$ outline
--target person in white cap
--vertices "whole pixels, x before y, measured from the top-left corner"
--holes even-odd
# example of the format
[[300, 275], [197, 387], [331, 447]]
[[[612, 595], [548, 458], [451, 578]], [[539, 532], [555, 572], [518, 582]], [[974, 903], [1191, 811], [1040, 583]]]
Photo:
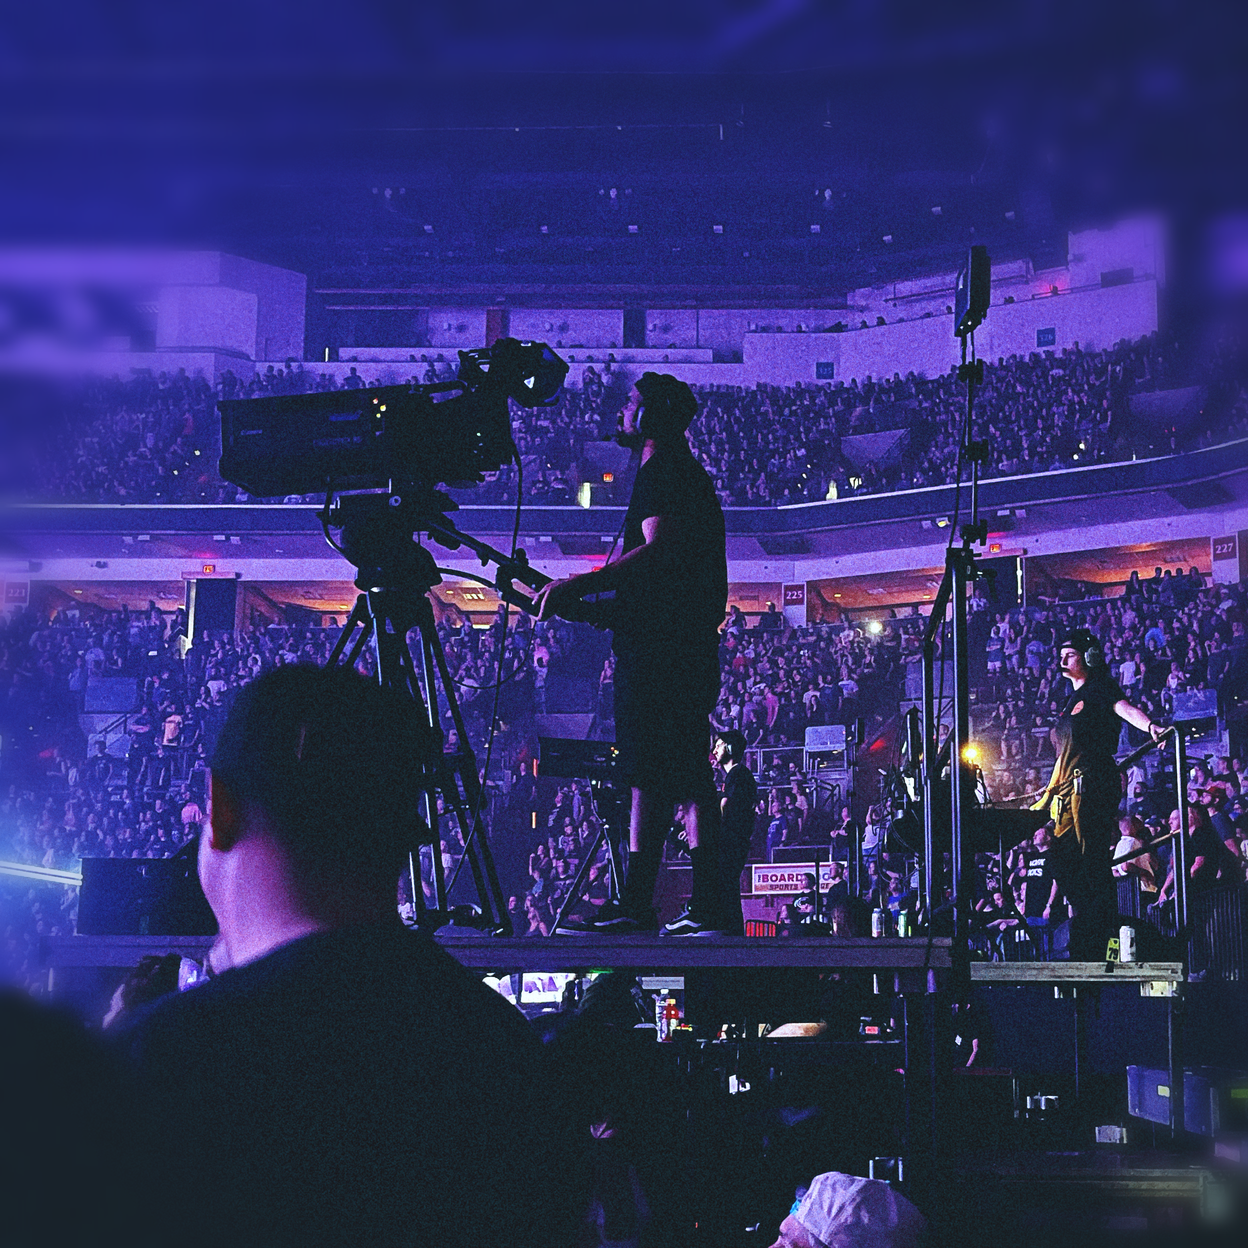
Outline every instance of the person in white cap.
[[926, 1227], [924, 1218], [912, 1203], [884, 1182], [835, 1172], [817, 1175], [795, 1209], [781, 1223], [778, 1236], [771, 1248], [917, 1248]]

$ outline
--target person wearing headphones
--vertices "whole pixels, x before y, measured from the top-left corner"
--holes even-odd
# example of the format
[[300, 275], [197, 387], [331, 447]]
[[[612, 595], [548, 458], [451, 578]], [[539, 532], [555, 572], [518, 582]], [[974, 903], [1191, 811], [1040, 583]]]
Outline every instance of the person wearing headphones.
[[605, 904], [592, 921], [593, 931], [653, 931], [657, 926], [652, 904], [663, 847], [677, 805], [682, 809], [693, 874], [690, 908], [665, 929], [670, 935], [698, 935], [723, 929], [717, 847], [720, 812], [709, 757], [709, 719], [719, 695], [719, 630], [727, 605], [726, 539], [723, 513], [711, 478], [691, 453], [686, 432], [698, 409], [690, 387], [671, 375], [647, 372], [637, 381], [621, 411], [617, 442], [641, 455], [624, 525], [622, 557], [594, 571], [551, 582], [537, 596], [539, 617], [583, 618], [585, 596], [615, 593], [610, 615], [616, 663], [614, 681], [617, 769], [631, 790], [628, 869], [619, 905]]
[[1061, 641], [1059, 649], [1061, 673], [1071, 682], [1072, 691], [1053, 731], [1058, 757], [1045, 791], [1033, 809], [1049, 808], [1054, 822], [1054, 844], [1051, 856], [1052, 871], [1072, 910], [1069, 947], [1071, 960], [1099, 961], [1105, 957], [1108, 938], [1117, 925], [1116, 888], [1111, 869], [1112, 852], [1118, 838], [1118, 817], [1123, 785], [1115, 754], [1119, 737], [1118, 720], [1123, 720], [1157, 740], [1166, 730], [1128, 700], [1107, 668], [1099, 639], [1087, 629], [1075, 628]]

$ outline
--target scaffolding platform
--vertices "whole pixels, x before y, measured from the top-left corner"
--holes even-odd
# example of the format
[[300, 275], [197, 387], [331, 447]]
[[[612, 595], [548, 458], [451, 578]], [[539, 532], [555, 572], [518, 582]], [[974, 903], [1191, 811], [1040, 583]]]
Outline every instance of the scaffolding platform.
[[987, 985], [1051, 984], [1056, 985], [1103, 985], [1138, 983], [1144, 987], [1159, 986], [1152, 995], [1170, 995], [1163, 988], [1173, 988], [1185, 982], [1182, 962], [1136, 962], [1126, 963], [1104, 962], [1036, 961], [1032, 962], [972, 962], [970, 966], [972, 983]]
[[[466, 929], [440, 932], [434, 939], [465, 966], [484, 972], [575, 972], [606, 968], [672, 972], [719, 969], [788, 969], [947, 972], [953, 968], [949, 938], [762, 938], [710, 936], [672, 938], [653, 934], [560, 936], [551, 938], [496, 938]], [[1184, 981], [1181, 963], [970, 962], [971, 982], [984, 985], [1133, 983], [1175, 987]], [[144, 955], [173, 952], [200, 959], [213, 942], [211, 937], [117, 936], [70, 936], [49, 938], [44, 949], [45, 967], [134, 967]]]

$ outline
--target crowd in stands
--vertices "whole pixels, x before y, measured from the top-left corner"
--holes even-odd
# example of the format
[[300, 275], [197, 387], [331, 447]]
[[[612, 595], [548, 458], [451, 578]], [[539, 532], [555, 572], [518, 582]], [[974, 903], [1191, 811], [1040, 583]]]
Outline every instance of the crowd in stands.
[[[184, 650], [185, 612], [112, 610], [71, 604], [55, 611], [27, 610], [0, 624], [0, 711], [5, 785], [0, 800], [0, 859], [70, 871], [85, 857], [168, 857], [194, 835], [204, 815], [207, 764], [235, 691], [267, 669], [293, 663], [325, 663], [340, 630], [266, 624], [259, 620], [236, 635], [225, 633]], [[437, 626], [470, 742], [482, 765], [497, 692], [497, 760], [514, 755], [541, 701], [545, 680], [573, 651], [572, 626], [559, 621], [535, 624], [515, 613], [488, 629], [476, 629], [449, 607]], [[0, 902], [5, 918], [1, 959], [12, 972], [35, 982], [39, 938], [73, 931], [78, 890], [0, 877]], [[113, 732], [88, 739], [81, 717], [90, 683], [111, 678], [134, 684], [133, 710], [113, 718]], [[448, 701], [439, 695], [439, 715], [449, 750], [459, 743]], [[450, 862], [462, 851], [462, 838], [453, 820], [447, 820]], [[358, 662], [364, 673], [372, 672], [371, 649]], [[504, 635], [501, 685], [498, 649]]]
[[[234, 690], [268, 668], [294, 662], [325, 662], [338, 630], [256, 624], [184, 651], [185, 613], [149, 610], [105, 612], [71, 603], [54, 612], [20, 612], [0, 630], [0, 698], [4, 705], [7, 791], [0, 803], [0, 858], [70, 870], [85, 856], [134, 857], [169, 856], [192, 836], [204, 814], [206, 765]], [[605, 642], [601, 634], [560, 621], [536, 623], [514, 612], [481, 629], [451, 607], [437, 626], [470, 742], [482, 767], [491, 723], [496, 723], [488, 792], [500, 872], [516, 898], [514, 919], [520, 931], [547, 931], [600, 825], [585, 785], [558, 786], [532, 779], [532, 723], [565, 672]], [[883, 718], [896, 698], [902, 651], [915, 648], [915, 624], [891, 623], [877, 636], [848, 625], [822, 625], [789, 631], [773, 607], [753, 626], [734, 608], [723, 633], [724, 691], [714, 720], [720, 728], [740, 727], [751, 745], [779, 749], [764, 781], [785, 791], [777, 800], [793, 824], [786, 841], [805, 831], [793, 813], [808, 805], [792, 788], [799, 755], [779, 748], [800, 745], [807, 725]], [[4, 882], [9, 909], [26, 917], [24, 927], [6, 932], [7, 960], [33, 977], [39, 936], [71, 932], [76, 908], [76, 889]], [[86, 737], [80, 721], [89, 682], [112, 677], [134, 682], [136, 708], [125, 717], [123, 745]], [[439, 848], [449, 873], [464, 849], [461, 828], [448, 818]], [[611, 665], [608, 658], [594, 699], [602, 732], [609, 734]], [[605, 848], [588, 881], [591, 898], [606, 899]], [[438, 708], [449, 749], [457, 745], [457, 728], [443, 697]], [[426, 854], [425, 885], [429, 892], [432, 874]]]
[[[1063, 705], [1068, 688], [1058, 672], [1056, 641], [1073, 627], [1089, 627], [1105, 644], [1106, 663], [1130, 700], [1164, 724], [1172, 720], [1177, 696], [1204, 689], [1214, 690], [1224, 708], [1248, 678], [1248, 656], [1244, 652], [1246, 620], [1243, 592], [1234, 586], [1208, 585], [1195, 567], [1187, 573], [1156, 570], [1153, 577], [1142, 580], [1134, 573], [1120, 596], [1081, 603], [1052, 603], [996, 613], [981, 589], [972, 599], [969, 629], [983, 666], [976, 682], [977, 703], [972, 716], [974, 734], [990, 758], [985, 777], [990, 796], [1005, 801], [1042, 787], [1056, 755], [1048, 730]], [[1124, 724], [1120, 746], [1123, 752], [1143, 742], [1139, 732]]]
[[[930, 379], [912, 374], [785, 387], [695, 386], [703, 411], [690, 429], [694, 451], [715, 481], [723, 504], [735, 507], [771, 506], [945, 484], [955, 477], [966, 398], [953, 371]], [[48, 415], [32, 429], [14, 426], [5, 485], [20, 496], [48, 501], [117, 502], [236, 502], [249, 497], [217, 476], [220, 436], [215, 400], [450, 380], [455, 364], [424, 355], [407, 376], [391, 365], [375, 365], [367, 378], [352, 365], [343, 377], [292, 361], [243, 378], [227, 370], [215, 386], [183, 372], [92, 380], [43, 400]], [[1201, 373], [1156, 335], [1096, 352], [1066, 349], [990, 361], [976, 396], [976, 434], [990, 443], [987, 477], [1051, 471], [1196, 448], [1248, 430], [1248, 401], [1240, 374], [1221, 356]], [[601, 466], [591, 465], [586, 445], [612, 439], [626, 384], [610, 361], [587, 365], [552, 408], [511, 408], [527, 501], [559, 505], [573, 502], [583, 481], [602, 486]], [[1176, 387], [1194, 379], [1210, 385], [1199, 423], [1180, 428], [1131, 418], [1127, 402], [1138, 391]], [[511, 465], [457, 496], [464, 502], [503, 502], [515, 497], [517, 468]], [[295, 495], [282, 501], [322, 501]]]
[[[339, 631], [254, 622], [240, 632], [184, 649], [185, 613], [98, 609], [73, 603], [56, 611], [20, 611], [0, 628], [0, 706], [4, 706], [5, 788], [0, 798], [0, 858], [69, 870], [84, 856], [168, 856], [192, 837], [204, 814], [206, 764], [234, 690], [266, 669], [293, 662], [324, 662]], [[987, 800], [1011, 806], [1042, 789], [1055, 756], [1050, 728], [1067, 697], [1054, 646], [1060, 634], [1081, 625], [1104, 640], [1107, 663], [1129, 698], [1162, 724], [1172, 720], [1177, 696], [1209, 689], [1231, 731], [1231, 751], [1195, 767], [1190, 790], [1224, 847], [1213, 878], [1243, 879], [1248, 825], [1248, 757], [1237, 707], [1248, 691], [1248, 585], [1209, 585], [1197, 570], [1130, 580], [1121, 595], [998, 610], [979, 588], [971, 601], [973, 727]], [[848, 846], [861, 842], [860, 890], [895, 913], [915, 905], [914, 863], [891, 852], [884, 801], [827, 804], [801, 770], [800, 748], [807, 726], [863, 723], [868, 742], [894, 724], [906, 666], [918, 662], [924, 618], [917, 611], [864, 628], [849, 622], [790, 627], [772, 606], [752, 623], [734, 606], [721, 632], [722, 694], [712, 722], [745, 734], [762, 788], [754, 856], [816, 842], [848, 864]], [[468, 617], [448, 607], [437, 625], [471, 745], [483, 770], [490, 750], [487, 790], [492, 840], [516, 928], [537, 935], [548, 931], [603, 823], [588, 785], [535, 776], [534, 719], [587, 644], [585, 627], [500, 614], [488, 628], [473, 627]], [[22, 917], [3, 931], [5, 961], [34, 979], [39, 937], [73, 930], [76, 889], [7, 879], [1, 885], [8, 912]], [[135, 710], [126, 716], [124, 747], [86, 738], [80, 719], [90, 682], [110, 677], [133, 682]], [[1132, 768], [1123, 813], [1139, 821], [1132, 834], [1148, 839], [1165, 831], [1172, 806], [1156, 753]], [[1017, 923], [1008, 899], [1022, 895], [1017, 854], [1005, 865], [983, 858], [978, 888], [986, 929], [998, 935]], [[599, 687], [579, 709], [596, 709], [596, 735], [609, 736], [611, 662], [605, 661]], [[607, 900], [606, 846], [598, 849], [579, 911]], [[463, 852], [462, 830], [447, 818], [439, 849], [450, 872]], [[438, 708], [449, 749], [456, 747], [458, 731], [444, 697]], [[1162, 890], [1169, 857], [1164, 846], [1150, 871], [1153, 890]], [[1120, 754], [1143, 740], [1124, 724]], [[433, 876], [426, 853], [426, 892]]]
[[[1191, 807], [1187, 831], [1189, 864], [1200, 863], [1190, 877], [1189, 892], [1206, 891], [1215, 885], [1242, 886], [1248, 872], [1248, 746], [1243, 734], [1241, 704], [1248, 696], [1248, 583], [1207, 585], [1197, 568], [1173, 573], [1158, 568], [1150, 579], [1133, 573], [1120, 595], [1074, 603], [1046, 603], [998, 613], [979, 587], [971, 601], [971, 651], [979, 660], [972, 670], [972, 734], [980, 755], [984, 800], [1012, 807], [1034, 800], [1044, 788], [1056, 758], [1052, 726], [1070, 694], [1059, 673], [1056, 643], [1076, 626], [1090, 629], [1103, 643], [1107, 667], [1129, 700], [1162, 724], [1172, 722], [1176, 715], [1215, 718], [1229, 729], [1229, 753], [1205, 756], [1205, 746], [1194, 745], [1186, 790]], [[1064, 897], [1049, 897], [1050, 876], [1044, 874], [1044, 832], [1007, 855], [1004, 869], [996, 853], [976, 856], [976, 905], [986, 947], [1001, 953], [1030, 926], [1049, 932], [1068, 914]], [[1179, 831], [1172, 776], [1164, 775], [1169, 753], [1154, 750], [1136, 762], [1125, 775], [1119, 854]], [[1125, 913], [1137, 912], [1164, 927], [1173, 920], [1173, 843], [1168, 841], [1140, 859], [1117, 867], [1115, 873], [1136, 886], [1135, 900], [1120, 899]], [[1144, 743], [1144, 736], [1124, 722], [1118, 752], [1122, 758]], [[1183, 698], [1208, 690], [1205, 708], [1193, 713]], [[1024, 891], [1029, 863], [1045, 884]]]

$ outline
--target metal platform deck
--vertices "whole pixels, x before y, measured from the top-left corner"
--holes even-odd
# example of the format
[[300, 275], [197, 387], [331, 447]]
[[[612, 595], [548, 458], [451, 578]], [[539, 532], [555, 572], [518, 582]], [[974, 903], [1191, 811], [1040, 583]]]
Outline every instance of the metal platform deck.
[[1130, 983], [1173, 986], [1184, 983], [1183, 965], [1177, 962], [1151, 963], [1143, 962], [1121, 963], [1091, 962], [972, 962], [970, 966], [972, 983], [989, 985], [1047, 984], [1066, 985], [1100, 985]]
[[658, 970], [805, 968], [826, 970], [848, 968], [899, 971], [947, 970], [951, 965], [949, 939], [932, 940], [889, 938], [798, 938], [788, 939], [711, 936], [670, 938], [656, 935], [582, 935], [541, 939], [496, 939], [440, 933], [435, 939], [465, 965], [477, 969], [573, 971], [595, 968]]
[[[674, 972], [722, 968], [749, 969], [856, 969], [903, 972], [948, 971], [951, 967], [951, 942], [946, 938], [847, 938], [773, 938], [622, 936], [590, 935], [548, 938], [494, 938], [461, 930], [437, 935], [438, 943], [466, 966], [485, 972], [505, 973], [518, 971], [571, 972], [608, 968]], [[972, 982], [984, 984], [1180, 984], [1184, 977], [1179, 963], [971, 962]], [[116, 936], [82, 937], [50, 938], [43, 953], [46, 967], [133, 967], [145, 954], [174, 952], [200, 958], [211, 944], [211, 937]]]

